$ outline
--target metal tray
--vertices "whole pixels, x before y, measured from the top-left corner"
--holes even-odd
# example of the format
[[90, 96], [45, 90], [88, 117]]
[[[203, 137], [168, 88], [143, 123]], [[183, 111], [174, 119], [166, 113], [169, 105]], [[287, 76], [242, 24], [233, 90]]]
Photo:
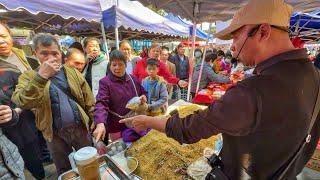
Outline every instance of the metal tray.
[[[100, 177], [106, 177], [101, 179], [122, 180], [140, 180], [142, 179], [138, 176], [134, 175], [133, 172], [138, 166], [138, 162], [135, 158], [131, 157], [127, 157], [127, 158], [136, 163], [132, 172], [127, 172], [115, 161], [108, 155], [104, 155], [100, 156], [98, 160], [100, 164]], [[71, 170], [61, 174], [58, 178], [58, 180], [79, 180], [81, 179], [77, 171], [78, 170]]]

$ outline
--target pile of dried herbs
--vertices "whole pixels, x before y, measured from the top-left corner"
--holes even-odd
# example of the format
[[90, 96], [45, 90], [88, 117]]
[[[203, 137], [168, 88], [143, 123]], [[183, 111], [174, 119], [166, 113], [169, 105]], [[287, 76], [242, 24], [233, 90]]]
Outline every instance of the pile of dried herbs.
[[151, 130], [147, 135], [134, 143], [129, 149], [127, 153], [132, 156], [138, 159], [139, 165], [137, 169], [134, 173], [146, 180], [157, 179], [182, 179], [187, 178], [186, 172], [186, 168], [193, 162], [203, 155], [203, 151], [205, 147], [213, 148], [215, 142], [218, 138], [218, 136], [214, 136], [208, 139], [202, 140], [198, 143], [187, 145], [181, 145], [173, 139], [167, 137], [166, 135], [155, 130]]

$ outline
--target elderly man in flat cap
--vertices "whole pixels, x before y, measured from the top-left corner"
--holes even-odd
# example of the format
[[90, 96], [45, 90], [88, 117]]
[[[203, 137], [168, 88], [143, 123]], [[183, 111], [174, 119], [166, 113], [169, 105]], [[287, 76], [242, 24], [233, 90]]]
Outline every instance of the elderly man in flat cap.
[[[168, 119], [143, 116], [122, 120], [122, 122], [131, 121], [136, 130], [148, 128], [153, 128], [166, 133], [170, 137], [181, 143], [193, 143], [219, 133], [223, 134], [223, 146], [220, 156], [224, 167], [222, 171], [226, 179], [241, 179], [244, 171], [253, 179], [295, 179], [310, 158], [316, 147], [320, 131], [320, 123], [318, 118], [312, 118], [312, 116], [317, 117], [317, 113], [313, 111], [317, 100], [319, 88], [319, 75], [317, 71], [309, 60], [306, 49], [295, 49], [290, 41], [288, 33], [289, 22], [293, 8], [282, 0], [270, 0], [266, 1], [256, 0], [251, 0], [235, 14], [229, 27], [216, 34], [219, 39], [234, 39], [231, 48], [234, 58], [246, 65], [255, 66], [254, 75], [240, 82], [228, 90], [220, 100], [211, 105], [208, 109], [182, 119], [175, 115]], [[316, 119], [306, 144], [296, 158], [292, 160], [307, 136], [309, 126], [312, 125], [311, 119]], [[213, 179], [213, 175], [207, 178]]]

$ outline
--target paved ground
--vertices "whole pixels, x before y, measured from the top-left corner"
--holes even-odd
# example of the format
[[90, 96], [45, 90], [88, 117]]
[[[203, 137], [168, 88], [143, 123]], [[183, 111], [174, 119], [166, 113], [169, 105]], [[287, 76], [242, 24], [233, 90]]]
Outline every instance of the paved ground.
[[[53, 165], [55, 164], [52, 164], [45, 166], [45, 172], [47, 177], [44, 179], [49, 180], [57, 180], [58, 178], [58, 177], [55, 166]], [[35, 180], [35, 178], [33, 178], [33, 177], [30, 173], [30, 172], [26, 170], [25, 172], [26, 180]]]

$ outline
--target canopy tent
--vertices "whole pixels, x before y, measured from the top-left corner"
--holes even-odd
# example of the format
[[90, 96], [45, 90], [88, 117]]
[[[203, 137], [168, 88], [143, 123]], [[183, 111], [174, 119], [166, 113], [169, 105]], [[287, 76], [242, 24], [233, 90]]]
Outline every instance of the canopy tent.
[[[170, 20], [188, 28], [189, 28], [189, 36], [193, 35], [192, 34], [193, 25], [192, 22], [189, 21], [181, 18], [181, 17], [173, 15], [172, 13], [167, 13], [169, 14], [165, 16], [165, 17]], [[196, 37], [201, 39], [206, 40], [208, 37], [209, 33], [207, 33], [198, 28], [196, 30]], [[210, 38], [209, 36], [209, 41], [213, 39], [213, 38], [212, 34]]]
[[[164, 9], [166, 11], [180, 16], [180, 17], [189, 19], [193, 21], [200, 22], [214, 22], [218, 20], [226, 20], [231, 19], [236, 11], [248, 2], [248, 0], [214, 0], [216, 1], [210, 0], [183, 0], [185, 1], [179, 0], [138, 0], [145, 5], [152, 5], [156, 8], [160, 9]], [[320, 0], [284, 0], [288, 3], [292, 5], [297, 12], [309, 12], [317, 9], [320, 5]]]
[[72, 17], [78, 20], [82, 19], [86, 19], [87, 21], [91, 21], [100, 22], [102, 9], [99, 0], [75, 0], [71, 1], [67, 0], [54, 0], [56, 1], [48, 0], [40, 0], [42, 1], [36, 0], [1, 0], [0, 4], [1, 4], [10, 10], [17, 10], [22, 8], [28, 11], [33, 14], [37, 14], [40, 12], [44, 12], [47, 14], [54, 14], [59, 15], [65, 19], [68, 19]]
[[172, 21], [156, 13], [148, 8], [143, 6], [141, 3], [133, 1], [127, 0], [120, 0], [117, 5], [114, 5], [110, 8], [104, 11], [103, 12], [103, 21], [106, 28], [113, 27], [123, 27], [126, 29], [130, 29], [134, 30], [152, 32], [162, 34], [177, 36], [183, 36], [188, 37], [188, 28]]
[[39, 12], [38, 14], [33, 14], [23, 9], [16, 10], [14, 11], [8, 10], [4, 7], [0, 5], [0, 20], [7, 24], [11, 27], [15, 27], [33, 30], [35, 32], [46, 32], [54, 34], [67, 34], [75, 36], [87, 35], [92, 36], [96, 36], [102, 33], [99, 31], [100, 23], [93, 21], [89, 22], [84, 19], [78, 20], [72, 17], [67, 19], [65, 19], [58, 15], [47, 14], [43, 12]]
[[[0, 20], [5, 20], [10, 26], [19, 27], [23, 27], [33, 29], [37, 32], [48, 32], [58, 34], [68, 34], [78, 36], [97, 36], [101, 35], [101, 27], [100, 22], [102, 18], [102, 10], [110, 8], [118, 1], [114, 0], [90, 0], [82, 1], [78, 0], [74, 1], [60, 0], [53, 1], [47, 0], [43, 0], [40, 2], [36, 0], [30, 0], [26, 1], [20, 0], [1, 0], [0, 5], [7, 10], [1, 12]], [[148, 39], [159, 39], [176, 38], [182, 34], [186, 34], [186, 29], [180, 25], [178, 25], [165, 19], [162, 22], [166, 21], [163, 26], [167, 28], [164, 34], [160, 29], [149, 29], [137, 28], [130, 26], [123, 26], [119, 29], [123, 38]], [[106, 24], [107, 27], [106, 32], [106, 36], [111, 39], [114, 39], [114, 29], [112, 29], [110, 25]], [[127, 20], [136, 20], [131, 13]], [[137, 2], [127, 2], [131, 3], [138, 4], [145, 9], [147, 9]], [[144, 24], [152, 24], [152, 21], [145, 21]], [[152, 11], [153, 15], [161, 16]], [[126, 23], [125, 21], [121, 21], [122, 25]], [[100, 7], [100, 2], [103, 3]], [[122, 2], [125, 0], [119, 0]], [[161, 28], [159, 25], [157, 28]]]
[[300, 37], [303, 41], [308, 42], [314, 41], [316, 42], [320, 42], [320, 10], [318, 7], [318, 10], [308, 13], [304, 13], [298, 12], [300, 13], [294, 13], [290, 20], [290, 24], [291, 26], [290, 30], [292, 35]]
[[[58, 15], [47, 14], [43, 12], [39, 12], [38, 14], [33, 14], [23, 9], [12, 11], [8, 10], [4, 7], [0, 5], [0, 21], [1, 21], [9, 25], [9, 27], [14, 27], [33, 30], [35, 33], [44, 32], [61, 35], [68, 35], [80, 37], [81, 36], [94, 36], [98, 37], [101, 36], [101, 27], [100, 23], [93, 21], [89, 22], [84, 19], [79, 20], [72, 18], [65, 19]], [[130, 39], [147, 39], [158, 40], [175, 39], [180, 37], [175, 37], [168, 35], [135, 30], [127, 29], [120, 27], [119, 31], [121, 32], [121, 38]], [[108, 28], [105, 33], [108, 39], [115, 39], [114, 29]]]

